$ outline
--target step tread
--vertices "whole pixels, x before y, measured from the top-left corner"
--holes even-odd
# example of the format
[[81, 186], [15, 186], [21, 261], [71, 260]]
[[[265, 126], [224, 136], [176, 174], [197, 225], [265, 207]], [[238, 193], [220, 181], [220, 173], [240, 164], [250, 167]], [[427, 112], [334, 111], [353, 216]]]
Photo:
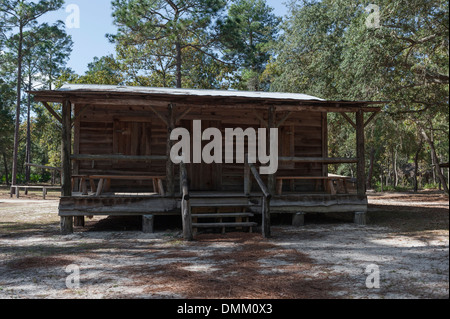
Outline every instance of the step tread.
[[254, 217], [254, 214], [250, 213], [207, 213], [203, 214], [194, 214], [190, 215], [193, 217], [200, 218], [223, 218], [242, 217]]
[[195, 228], [199, 228], [222, 227], [253, 227], [258, 225], [257, 223], [249, 222], [243, 222], [239, 223], [194, 223], [191, 225]]
[[193, 207], [250, 207], [254, 206], [254, 204], [244, 203], [217, 203], [205, 201], [200, 201], [194, 200], [191, 198], [190, 202], [190, 206]]

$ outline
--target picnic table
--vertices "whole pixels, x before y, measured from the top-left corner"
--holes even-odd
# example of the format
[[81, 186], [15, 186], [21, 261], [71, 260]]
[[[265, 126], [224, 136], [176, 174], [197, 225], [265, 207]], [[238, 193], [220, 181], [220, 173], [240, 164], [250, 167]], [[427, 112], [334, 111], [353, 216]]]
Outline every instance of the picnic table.
[[[44, 201], [46, 198], [46, 196], [49, 189], [57, 190], [61, 190], [61, 187], [59, 186], [44, 186], [46, 185], [39, 186], [19, 185], [12, 185], [11, 188], [11, 192], [13, 188], [14, 189], [16, 198], [20, 198], [20, 189], [24, 189], [26, 195], [28, 194], [28, 190], [31, 189], [42, 189], [42, 194]], [[12, 191], [10, 194], [10, 197], [14, 196], [13, 195]]]
[[281, 176], [276, 178], [277, 182], [276, 191], [277, 195], [281, 195], [283, 188], [283, 182], [286, 180], [316, 180], [316, 190], [318, 187], [318, 183], [323, 181], [323, 185], [326, 192], [336, 196], [337, 192], [336, 188], [334, 185], [335, 181], [342, 185], [345, 193], [349, 193], [348, 188], [348, 182], [354, 178], [344, 176], [334, 175], [330, 175], [328, 176]]
[[[80, 181], [80, 188], [83, 195], [88, 195], [87, 186], [87, 180], [89, 180], [92, 193], [95, 192], [95, 196], [100, 196], [104, 192], [108, 192], [110, 189], [112, 180], [137, 180], [141, 181], [148, 180], [153, 180], [153, 187], [155, 192], [163, 196], [165, 195], [164, 187], [162, 182], [165, 178], [165, 176], [127, 175], [72, 175], [72, 182], [74, 187], [74, 180], [78, 178]], [[96, 186], [95, 181], [98, 180], [98, 184]]]

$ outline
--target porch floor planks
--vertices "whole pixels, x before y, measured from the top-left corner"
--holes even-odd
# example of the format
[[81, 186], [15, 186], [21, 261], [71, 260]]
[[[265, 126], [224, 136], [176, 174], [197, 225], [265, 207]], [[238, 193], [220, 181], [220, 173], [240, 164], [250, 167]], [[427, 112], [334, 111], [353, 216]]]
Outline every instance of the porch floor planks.
[[[71, 197], [60, 197], [59, 216], [79, 216], [106, 215], [117, 216], [153, 214], [158, 215], [180, 215], [181, 196], [167, 197], [152, 193], [132, 194], [127, 195], [103, 194], [99, 196], [83, 196], [79, 193]], [[339, 194], [335, 195], [327, 194], [296, 194], [275, 195], [271, 202], [271, 214], [303, 212], [319, 213], [342, 212], [367, 212], [367, 198], [360, 199], [356, 194]], [[191, 197], [191, 207], [198, 207], [206, 206], [215, 207], [228, 207], [232, 206], [247, 207], [254, 214], [260, 214], [262, 193], [253, 193], [249, 196], [236, 192], [192, 192]]]

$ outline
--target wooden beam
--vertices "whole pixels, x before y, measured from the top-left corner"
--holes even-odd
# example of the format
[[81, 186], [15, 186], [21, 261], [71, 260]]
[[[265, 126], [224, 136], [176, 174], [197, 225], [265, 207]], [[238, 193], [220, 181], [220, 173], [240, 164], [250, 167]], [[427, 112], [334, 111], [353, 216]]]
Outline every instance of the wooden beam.
[[71, 159], [75, 161], [109, 161], [107, 160], [116, 161], [164, 161], [168, 159], [167, 156], [158, 156], [154, 155], [148, 156], [140, 156], [118, 155], [91, 155], [75, 154], [71, 156]]
[[180, 120], [182, 120], [186, 115], [190, 113], [193, 108], [194, 107], [191, 107], [189, 108], [184, 112], [176, 118], [175, 123], [176, 124], [178, 124]]
[[[230, 97], [226, 98], [197, 97], [193, 96], [185, 97], [180, 96], [177, 98], [172, 95], [163, 96], [139, 95], [125, 95], [118, 93], [115, 96], [110, 93], [106, 94], [94, 94], [78, 93], [71, 96], [72, 103], [106, 105], [141, 106], [165, 106], [171, 102], [176, 102], [179, 107], [221, 108], [233, 108], [266, 109], [268, 103], [278, 105], [278, 111], [300, 111], [323, 112], [335, 112], [339, 113], [346, 112], [356, 112], [361, 109], [365, 112], [379, 112], [382, 108], [365, 105], [383, 104], [387, 102], [344, 102], [338, 103], [331, 101], [293, 101], [285, 99], [276, 100], [239, 98]], [[34, 91], [35, 101], [48, 101], [57, 103], [61, 103], [64, 98], [61, 94], [57, 95], [53, 92], [46, 94], [38, 94]]]
[[61, 116], [46, 102], [41, 102], [46, 109], [62, 124], [63, 121]]
[[78, 121], [82, 114], [86, 111], [89, 106], [87, 105], [86, 104], [72, 120], [72, 126]]
[[268, 128], [268, 122], [254, 109], [253, 108], [253, 112], [255, 116], [262, 124], [265, 128]]
[[156, 110], [151, 106], [148, 106], [150, 109], [151, 110], [161, 119], [166, 126], [169, 126], [168, 118], [163, 115]]
[[358, 128], [356, 126], [356, 125], [350, 117], [345, 113], [340, 113], [347, 121], [347, 122], [351, 124], [354, 129]]
[[276, 125], [276, 128], [278, 128], [282, 126], [285, 122], [292, 114], [292, 112], [290, 112], [282, 118]]
[[365, 197], [366, 193], [366, 188], [365, 190], [366, 185], [365, 162], [365, 144], [364, 121], [364, 114], [361, 110], [356, 113], [356, 145], [357, 161], [358, 159], [357, 166], [357, 194], [359, 198]]
[[376, 116], [377, 116], [378, 112], [374, 112], [364, 124], [364, 127], [367, 127]]
[[307, 157], [279, 157], [279, 161], [281, 162], [285, 162], [306, 163], [312, 163], [333, 164], [337, 164], [346, 163], [350, 164], [353, 163], [357, 163], [357, 159], [355, 158], [329, 158]]

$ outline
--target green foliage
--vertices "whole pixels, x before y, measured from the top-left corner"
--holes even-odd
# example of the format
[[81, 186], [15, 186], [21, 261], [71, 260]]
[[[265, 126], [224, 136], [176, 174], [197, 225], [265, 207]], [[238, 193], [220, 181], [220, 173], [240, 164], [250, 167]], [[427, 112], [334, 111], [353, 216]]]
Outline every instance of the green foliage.
[[88, 70], [84, 76], [81, 76], [76, 79], [69, 81], [73, 83], [88, 84], [120, 85], [123, 84], [124, 79], [119, 65], [113, 56], [105, 56], [100, 58], [95, 57], [93, 62], [88, 65]]
[[278, 34], [278, 27], [282, 19], [273, 14], [273, 8], [269, 7], [264, 0], [236, 0], [230, 6], [225, 24], [221, 25], [223, 38], [222, 43], [225, 48], [225, 54], [224, 58], [233, 61], [238, 67], [238, 73], [234, 87], [238, 89], [256, 91], [269, 89], [265, 85], [262, 75], [270, 58], [270, 44], [276, 41]]
[[[38, 19], [48, 12], [60, 9], [64, 5], [64, 0], [41, 0], [37, 1], [17, 0], [0, 0], [0, 106], [0, 154], [2, 158], [2, 165], [0, 171], [4, 175], [11, 173], [10, 163], [16, 162], [12, 180], [16, 179], [25, 169], [25, 162], [26, 126], [20, 120], [23, 115], [23, 89], [33, 89], [32, 84], [38, 81], [43, 82], [45, 87], [51, 88], [55, 78], [59, 76], [62, 69], [71, 50], [72, 42], [63, 29], [63, 22], [58, 22], [53, 25], [39, 24]], [[34, 145], [30, 145], [30, 149], [34, 149], [37, 154], [41, 150]], [[32, 101], [28, 98], [28, 108], [31, 112]], [[14, 115], [18, 122], [14, 126]], [[14, 138], [14, 129], [17, 134], [17, 139]], [[38, 156], [34, 156], [35, 161], [40, 160]], [[16, 107], [15, 115], [13, 111]]]
[[187, 56], [186, 51], [195, 50], [213, 59], [217, 59], [217, 54], [213, 51], [216, 44], [216, 25], [219, 12], [225, 7], [225, 1], [220, 0], [115, 0], [112, 2], [114, 22], [118, 28], [118, 34], [108, 36], [117, 46], [118, 58], [126, 68], [125, 73], [130, 77], [129, 82], [135, 82], [142, 83], [143, 73], [152, 82], [159, 82], [160, 86], [171, 86], [174, 77], [177, 87], [183, 86], [183, 78], [189, 70], [184, 65], [189, 64], [186, 60]]
[[[377, 1], [380, 11], [380, 27], [371, 27], [366, 24], [369, 17], [368, 1], [332, 0], [318, 1], [290, 1], [290, 13], [282, 26], [282, 34], [278, 43], [274, 44], [274, 57], [264, 75], [270, 80], [274, 91], [299, 92], [334, 100], [364, 100], [387, 101], [381, 115], [366, 128], [368, 171], [371, 167], [370, 158], [374, 153], [372, 177], [374, 181], [381, 175], [391, 175], [389, 183], [399, 184], [406, 173], [404, 168], [413, 162], [417, 152], [419, 161], [419, 174], [431, 169], [429, 148], [422, 151], [423, 141], [420, 133], [424, 130], [434, 137], [435, 143], [441, 162], [448, 161], [448, 121], [449, 57], [448, 2], [439, 0], [389, 1]], [[340, 115], [329, 115], [329, 142], [330, 156], [342, 157], [354, 155], [355, 131]], [[331, 170], [351, 174], [353, 170], [349, 167], [332, 167]]]

